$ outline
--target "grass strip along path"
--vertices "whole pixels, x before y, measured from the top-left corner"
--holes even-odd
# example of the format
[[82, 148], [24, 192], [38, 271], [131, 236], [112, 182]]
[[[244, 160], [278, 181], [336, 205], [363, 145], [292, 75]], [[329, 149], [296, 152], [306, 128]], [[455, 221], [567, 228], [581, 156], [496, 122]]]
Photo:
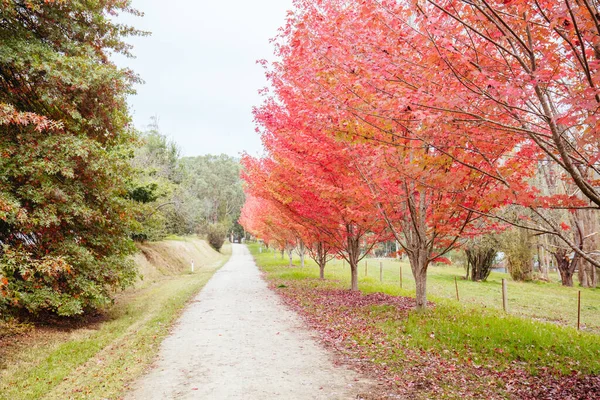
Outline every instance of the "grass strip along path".
[[[250, 245], [252, 252], [274, 290], [281, 295], [285, 302], [300, 313], [312, 327], [320, 333], [324, 343], [335, 349], [342, 358], [353, 367], [381, 380], [387, 385], [390, 396], [397, 395], [409, 398], [530, 399], [600, 399], [600, 336], [555, 324], [505, 314], [500, 311], [475, 304], [466, 304], [430, 295], [430, 309], [420, 313], [414, 310], [415, 303], [412, 297], [397, 296], [397, 287], [365, 278], [359, 284], [360, 294], [347, 291], [349, 270], [343, 274], [338, 270], [335, 277], [324, 281], [318, 280], [318, 268], [310, 261], [305, 268], [287, 266], [287, 261], [270, 252], [258, 252], [258, 245]], [[403, 295], [410, 295], [409, 291], [403, 291]]]
[[[89, 321], [58, 327], [36, 327], [19, 336], [0, 339], [0, 399], [116, 399], [123, 395], [129, 382], [141, 375], [154, 358], [162, 341], [185, 305], [229, 258], [230, 248], [222, 250], [225, 254], [220, 254], [211, 249], [205, 242], [195, 239], [179, 239], [141, 246], [142, 253], [135, 258], [146, 278], [138, 286], [119, 295], [114, 306], [101, 315], [97, 321]], [[193, 274], [188, 270], [190, 256], [195, 258], [195, 270]]]

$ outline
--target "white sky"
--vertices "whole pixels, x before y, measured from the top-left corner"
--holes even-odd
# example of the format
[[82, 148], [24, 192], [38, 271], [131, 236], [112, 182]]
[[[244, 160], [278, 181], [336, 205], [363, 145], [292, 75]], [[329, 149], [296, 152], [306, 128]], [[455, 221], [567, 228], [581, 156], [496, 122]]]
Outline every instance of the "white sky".
[[128, 42], [134, 45], [135, 59], [116, 58], [117, 65], [131, 67], [146, 83], [137, 87], [137, 94], [129, 99], [135, 125], [138, 129], [144, 129], [153, 115], [159, 116], [160, 131], [177, 142], [184, 156], [224, 153], [235, 157], [244, 151], [257, 156], [261, 151], [261, 144], [252, 119], [252, 107], [262, 103], [257, 91], [266, 85], [263, 68], [255, 62], [260, 59], [274, 60], [273, 48], [269, 41], [285, 22], [286, 11], [291, 8], [292, 0], [234, 0], [228, 1], [210, 0], [133, 0], [133, 6], [146, 14], [143, 18], [127, 16], [118, 19], [139, 29], [153, 32], [149, 37], [129, 38]]

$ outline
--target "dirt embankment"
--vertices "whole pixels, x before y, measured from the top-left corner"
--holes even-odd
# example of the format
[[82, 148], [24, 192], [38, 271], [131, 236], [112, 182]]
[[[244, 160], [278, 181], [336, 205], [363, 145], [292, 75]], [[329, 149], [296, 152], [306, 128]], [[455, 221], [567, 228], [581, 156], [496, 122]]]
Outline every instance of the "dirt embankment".
[[221, 261], [223, 256], [210, 247], [206, 241], [194, 238], [184, 238], [186, 239], [170, 240], [138, 244], [139, 251], [134, 257], [135, 262], [139, 270], [140, 278], [136, 286], [138, 287], [142, 284], [156, 281], [166, 277], [177, 275], [191, 271], [191, 264], [193, 260], [195, 269], [211, 266]]

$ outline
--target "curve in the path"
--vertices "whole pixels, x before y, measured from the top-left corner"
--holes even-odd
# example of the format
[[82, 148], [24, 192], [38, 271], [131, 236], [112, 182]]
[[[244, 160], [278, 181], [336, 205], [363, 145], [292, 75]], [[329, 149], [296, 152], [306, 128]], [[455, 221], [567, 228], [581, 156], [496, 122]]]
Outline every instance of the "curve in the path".
[[352, 371], [334, 365], [329, 354], [318, 343], [295, 313], [286, 308], [260, 277], [260, 273], [246, 247], [234, 244], [231, 260], [218, 271], [184, 312], [170, 336], [163, 342], [158, 359], [150, 372], [135, 383], [127, 399], [262, 399], [356, 399], [360, 392], [371, 384]]

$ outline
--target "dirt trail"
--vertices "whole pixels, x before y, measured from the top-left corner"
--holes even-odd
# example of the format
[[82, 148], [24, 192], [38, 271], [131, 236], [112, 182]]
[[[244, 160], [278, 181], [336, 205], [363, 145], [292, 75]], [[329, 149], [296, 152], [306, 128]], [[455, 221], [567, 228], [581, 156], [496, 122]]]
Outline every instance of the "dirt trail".
[[180, 318], [172, 334], [163, 342], [158, 361], [150, 372], [135, 383], [127, 399], [307, 399], [356, 399], [371, 383], [361, 378], [353, 371], [334, 366], [330, 356], [306, 329], [298, 316], [284, 306], [261, 278], [260, 273], [246, 247], [242, 245], [234, 245], [231, 260], [217, 272]]

